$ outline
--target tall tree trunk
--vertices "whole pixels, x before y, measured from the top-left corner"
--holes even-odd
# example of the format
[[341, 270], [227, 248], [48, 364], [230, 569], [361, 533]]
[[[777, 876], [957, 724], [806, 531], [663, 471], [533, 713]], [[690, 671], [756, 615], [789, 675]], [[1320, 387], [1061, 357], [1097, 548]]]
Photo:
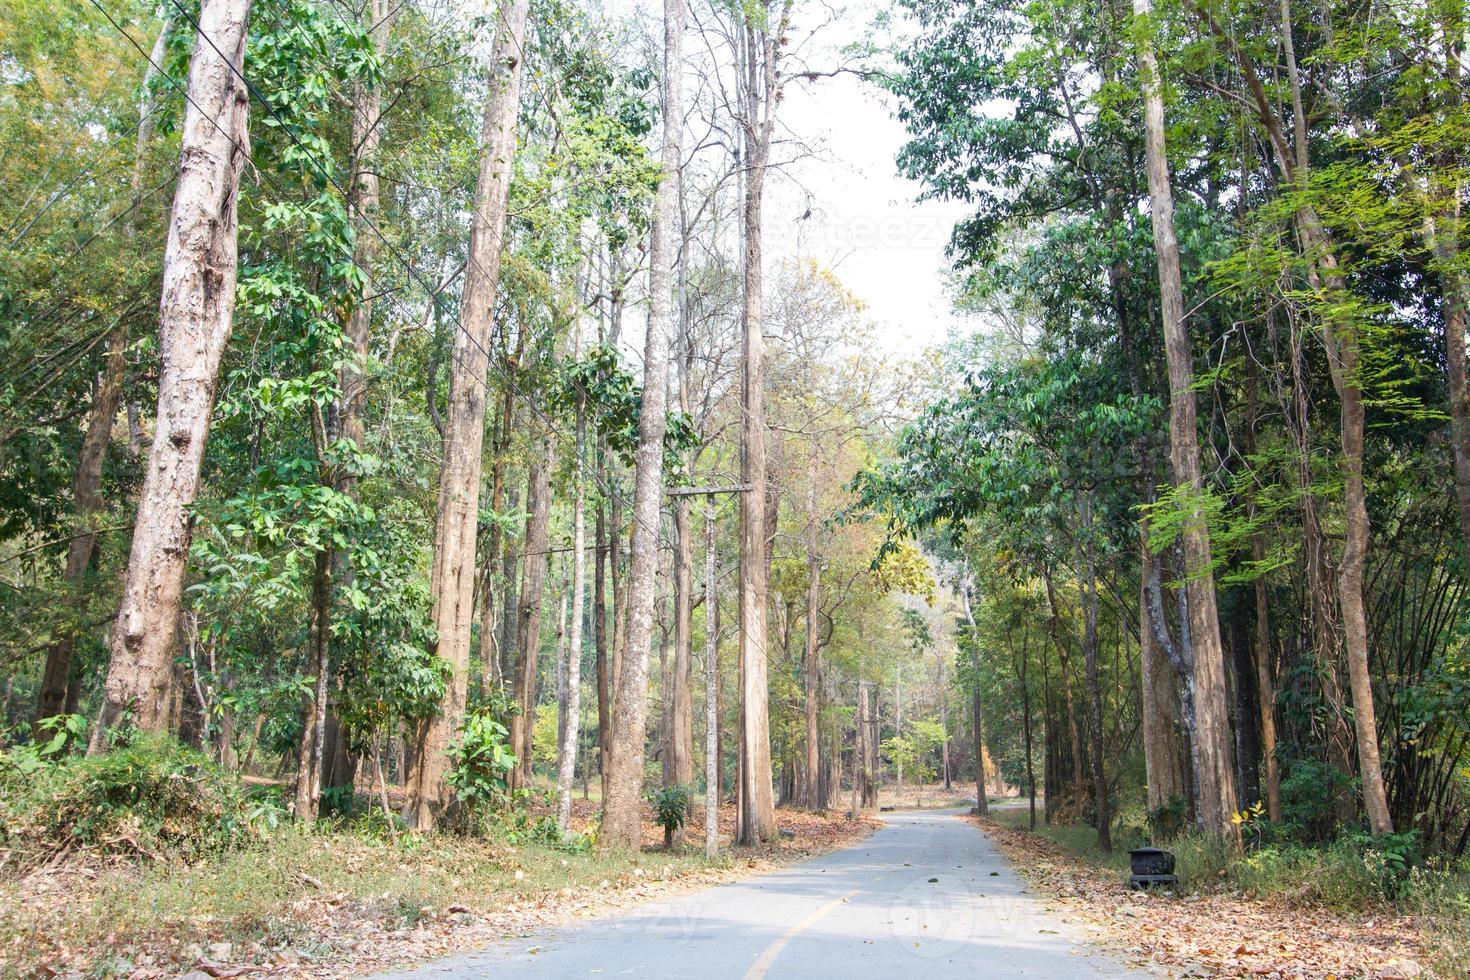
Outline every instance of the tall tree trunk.
[[617, 680], [621, 659], [626, 643], [627, 588], [623, 568], [624, 550], [622, 500], [619, 487], [614, 484], [611, 491], [610, 520], [610, 559], [612, 604], [611, 617], [612, 629], [609, 662], [608, 710], [609, 714], [608, 741], [608, 751], [610, 756], [613, 729], [611, 719], [617, 695]]
[[[1272, 642], [1266, 577], [1258, 572], [1253, 583], [1253, 601], [1255, 626], [1253, 651], [1257, 699], [1261, 725], [1260, 732], [1265, 784], [1265, 799], [1268, 818], [1275, 823], [1281, 820], [1280, 774], [1276, 751], [1275, 703], [1276, 699], [1272, 658]], [[1254, 358], [1246, 358], [1247, 427], [1245, 434], [1246, 457], [1254, 457], [1257, 448], [1256, 431], [1259, 421], [1258, 385]], [[1251, 556], [1258, 569], [1262, 567], [1266, 557], [1265, 535], [1258, 533], [1251, 538]], [[1256, 495], [1252, 493], [1248, 502], [1247, 518], [1254, 523], [1258, 510]]]
[[674, 637], [671, 629], [672, 623], [657, 615], [658, 611], [656, 603], [656, 627], [658, 636], [659, 715], [657, 728], [655, 757], [660, 761], [661, 786], [675, 786], [672, 742], [672, 689], [673, 683], [672, 674]]
[[[1339, 679], [1339, 663], [1341, 659], [1341, 633], [1338, 626], [1335, 574], [1330, 562], [1328, 541], [1320, 520], [1311, 463], [1310, 409], [1307, 392], [1310, 384], [1300, 329], [1292, 322], [1287, 346], [1292, 375], [1292, 395], [1286, 411], [1296, 448], [1295, 467], [1303, 544], [1303, 561], [1309, 600], [1313, 652], [1327, 715], [1326, 748], [1328, 759], [1341, 775], [1343, 784], [1351, 782], [1353, 733], [1346, 721], [1346, 706]], [[1339, 822], [1352, 823], [1357, 816], [1354, 794], [1339, 785], [1332, 790], [1334, 812]]]
[[[1442, 216], [1431, 213], [1425, 220], [1426, 234], [1440, 269], [1442, 284], [1448, 391], [1451, 418], [1455, 487], [1466, 567], [1470, 570], [1470, 384], [1467, 380], [1466, 328], [1466, 309], [1470, 294], [1459, 266], [1460, 193], [1457, 188], [1440, 196], [1439, 207], [1446, 213]], [[1451, 230], [1443, 231], [1440, 224], [1448, 224]]]
[[[610, 550], [607, 531], [606, 510], [603, 502], [599, 501], [595, 517], [596, 550], [595, 555], [593, 609], [598, 730], [598, 760], [602, 797], [606, 799], [607, 785], [607, 757], [610, 746], [610, 659], [605, 572]], [[600, 447], [598, 473], [600, 483], [606, 471], [602, 464]]]
[[1108, 854], [1112, 850], [1108, 785], [1105, 774], [1101, 693], [1097, 664], [1098, 642], [1098, 599], [1094, 551], [1092, 501], [1090, 491], [1083, 494], [1082, 503], [1083, 543], [1081, 547], [1082, 596], [1084, 620], [1083, 645], [1086, 676], [1089, 694], [1090, 761], [1095, 803], [1095, 817], [1099, 850]]
[[[1271, 652], [1272, 645], [1266, 585], [1263, 577], [1258, 577], [1254, 584], [1256, 622], [1254, 652], [1258, 699], [1260, 708], [1262, 749], [1265, 770], [1267, 814], [1270, 820], [1277, 823], [1282, 819], [1281, 806], [1280, 771], [1277, 756], [1277, 735], [1275, 719], [1276, 692]], [[1265, 559], [1264, 543], [1257, 538], [1253, 543], [1253, 560], [1259, 562]]]
[[121, 600], [110, 643], [111, 656], [100, 715], [90, 748], [95, 753], [107, 747], [106, 731], [130, 714], [133, 724], [144, 731], [163, 731], [191, 529], [188, 510], [196, 498], [220, 361], [231, 332], [238, 261], [237, 207], [240, 175], [247, 158], [249, 93], [242, 79], [249, 0], [203, 0], [197, 28], [209, 41], [197, 39], [188, 77], [188, 99], [181, 131], [180, 164], [164, 259], [159, 332], [160, 361], [158, 410], [152, 449], [148, 458]]
[[303, 709], [303, 731], [299, 747], [294, 809], [297, 819], [311, 821], [318, 818], [330, 676], [329, 668], [331, 599], [330, 552], [324, 549], [316, 553], [313, 581], [308, 659], [313, 685]]
[[[352, 91], [351, 215], [355, 232], [354, 264], [363, 277], [343, 331], [350, 350], [339, 371], [340, 399], [335, 412], [335, 430], [329, 438], [347, 440], [361, 449], [364, 442], [363, 412], [366, 402], [367, 368], [370, 356], [374, 269], [379, 248], [378, 235], [368, 226], [376, 219], [381, 202], [376, 158], [380, 141], [380, 89], [357, 82]], [[311, 820], [317, 818], [322, 786], [332, 786], [345, 775], [344, 767], [330, 766], [330, 774], [323, 771], [323, 759], [332, 760], [343, 740], [339, 725], [331, 718], [331, 624], [333, 589], [350, 581], [353, 570], [346, 555], [330, 546], [315, 564], [310, 649], [314, 684], [307, 702], [298, 762], [295, 810], [298, 819]], [[383, 57], [396, 8], [390, 12], [388, 0], [372, 0], [363, 10], [377, 57]], [[316, 448], [324, 483], [354, 499], [358, 498], [357, 476], [326, 463], [328, 448], [321, 439]]]
[[[506, 646], [497, 635], [497, 583], [504, 594], [510, 592], [512, 579], [504, 575], [497, 576], [497, 567], [504, 568], [505, 534], [498, 519], [491, 528], [481, 576], [480, 595], [480, 655], [483, 689], [487, 695], [493, 687], [503, 683], [502, 659]], [[500, 425], [492, 468], [490, 508], [498, 517], [506, 506], [506, 455], [510, 446], [514, 413], [515, 392], [514, 385], [506, 384], [502, 394]], [[507, 373], [514, 370], [514, 366], [508, 366]]]
[[1022, 694], [1023, 748], [1025, 755], [1025, 776], [1027, 784], [1029, 807], [1029, 829], [1034, 830], [1036, 826], [1036, 810], [1037, 788], [1034, 771], [1031, 697], [1027, 677], [1029, 670], [1029, 636], [1023, 632], [1022, 650], [1018, 672]]
[[682, 93], [683, 37], [686, 12], [685, 0], [664, 0], [664, 67], [662, 87], [662, 170], [650, 230], [650, 304], [644, 353], [644, 382], [636, 460], [625, 655], [617, 670], [608, 779], [600, 843], [607, 848], [635, 849], [639, 846], [649, 647], [652, 632], [661, 502], [663, 494], [663, 453], [672, 321], [672, 288], [677, 249], [675, 241], [684, 119]]
[[[691, 533], [691, 504], [688, 496], [679, 496], [674, 504], [675, 557], [674, 562], [675, 609], [674, 626], [674, 654], [670, 751], [670, 773], [674, 783], [688, 786], [694, 779], [692, 679], [693, 540]], [[680, 408], [687, 414], [688, 408], [686, 371], [680, 370]], [[687, 476], [689, 466], [686, 459], [684, 467]]]
[[582, 643], [584, 630], [585, 538], [585, 490], [583, 471], [585, 459], [586, 428], [584, 406], [580, 401], [577, 408], [573, 481], [574, 485], [570, 633], [565, 673], [564, 723], [558, 755], [558, 826], [564, 833], [570, 826], [572, 788], [580, 733], [580, 698]]
[[[1160, 295], [1170, 393], [1170, 428], [1171, 456], [1175, 481], [1192, 498], [1185, 503], [1191, 509], [1183, 536], [1192, 658], [1197, 770], [1201, 821], [1205, 831], [1238, 847], [1241, 833], [1231, 818], [1237, 810], [1222, 645], [1217, 611], [1209, 531], [1201, 501], [1204, 490], [1197, 430], [1191, 340], [1185, 320], [1179, 248], [1174, 227], [1174, 210], [1166, 150], [1164, 110], [1158, 66], [1151, 39], [1145, 38], [1137, 45], [1144, 98], [1146, 166], [1160, 287]], [[1151, 0], [1134, 0], [1134, 12], [1141, 18], [1151, 17]]]
[[[563, 741], [567, 722], [566, 713], [567, 682], [566, 671], [566, 645], [568, 641], [570, 586], [570, 566], [563, 569], [556, 623], [556, 637], [554, 649], [554, 696], [557, 715], [557, 726], [554, 744], [558, 753]], [[553, 581], [553, 590], [558, 587]], [[556, 771], [559, 772], [559, 760]]]
[[[895, 739], [903, 739], [903, 699], [901, 682], [902, 672], [902, 664], [896, 667], [895, 674], [894, 735]], [[896, 794], [901, 796], [903, 787], [903, 757], [901, 753], [895, 760]]]
[[[950, 747], [947, 680], [942, 659], [940, 663], [938, 697], [939, 701], [941, 732], [942, 736], [941, 747], [941, 761], [942, 779], [945, 791], [951, 790], [952, 786], [950, 763]], [[975, 743], [981, 744], [978, 738]]]
[[1166, 807], [1175, 798], [1186, 799], [1186, 792], [1179, 754], [1175, 723], [1178, 712], [1174, 673], [1157, 637], [1159, 629], [1153, 621], [1154, 607], [1149, 598], [1149, 570], [1158, 559], [1149, 548], [1147, 527], [1140, 526], [1140, 560], [1144, 574], [1140, 575], [1139, 627], [1142, 698], [1142, 722], [1147, 788], [1147, 806], [1151, 811]]
[[[1446, 148], [1440, 152], [1440, 163], [1454, 178], [1440, 181], [1431, 176], [1424, 198], [1424, 235], [1440, 275], [1445, 336], [1447, 378], [1454, 463], [1455, 488], [1467, 574], [1470, 574], [1470, 383], [1467, 378], [1466, 326], [1467, 308], [1470, 304], [1470, 286], [1461, 267], [1462, 204], [1463, 182], [1454, 152]], [[1441, 12], [1444, 58], [1442, 70], [1444, 98], [1449, 108], [1457, 111], [1461, 108], [1466, 24], [1463, 3], [1455, 2], [1436, 8]]]
[[[87, 416], [87, 423], [77, 458], [72, 488], [75, 522], [64, 569], [64, 580], [71, 593], [79, 594], [97, 546], [96, 521], [104, 509], [101, 487], [104, 464], [119, 406], [123, 379], [128, 316], [123, 314], [107, 340], [102, 369]], [[137, 213], [144, 196], [147, 171], [147, 151], [154, 133], [155, 83], [166, 56], [167, 39], [175, 20], [171, 9], [165, 13], [144, 74], [130, 182], [130, 206], [123, 233], [124, 241], [136, 240]], [[66, 711], [77, 632], [70, 628], [48, 648], [40, 690], [35, 721], [43, 720]]]
[[694, 775], [692, 681], [692, 642], [693, 542], [691, 538], [690, 505], [688, 499], [681, 497], [675, 504], [676, 554], [675, 559], [676, 608], [674, 629], [675, 645], [672, 682], [671, 751], [671, 771], [674, 782], [679, 785], [690, 785]]
[[[500, 606], [502, 611], [497, 626], [501, 677], [513, 677], [519, 624], [519, 570], [522, 557], [518, 551], [524, 549], [524, 542], [502, 532], [500, 544], [501, 552], [500, 582], [501, 586]], [[508, 483], [505, 490], [505, 509], [500, 513], [515, 514], [520, 506], [519, 486]]]
[[[741, 444], [742, 477], [747, 489], [740, 497], [740, 616], [739, 645], [741, 762], [738, 794], [737, 839], [747, 845], [772, 839], [776, 832], [773, 795], [768, 700], [767, 631], [768, 545], [765, 514], [767, 488], [763, 361], [762, 249], [764, 185], [778, 98], [778, 50], [785, 28], [783, 13], [778, 24], [742, 25], [744, 164], [742, 290], [741, 316], [743, 379], [741, 394], [742, 421]], [[761, 7], [767, 19], [775, 11], [768, 2]]]
[[[1328, 304], [1322, 322], [1330, 374], [1340, 402], [1340, 425], [1346, 525], [1345, 544], [1337, 579], [1339, 604], [1342, 614], [1343, 640], [1353, 700], [1353, 716], [1364, 801], [1371, 829], [1375, 835], [1393, 832], [1381, 765], [1370, 672], [1363, 576], [1371, 537], [1363, 470], [1365, 429], [1365, 411], [1360, 364], [1360, 336], [1357, 321], [1332, 309], [1349, 295], [1346, 279], [1338, 265], [1331, 236], [1312, 206], [1303, 202], [1296, 211], [1297, 232], [1307, 260], [1308, 285]], [[1304, 192], [1310, 180], [1309, 147], [1294, 49], [1288, 39], [1286, 46], [1289, 89], [1292, 95], [1295, 161], [1288, 161], [1284, 140], [1277, 140], [1278, 163], [1289, 186]], [[1292, 19], [1289, 0], [1280, 0], [1283, 31], [1290, 36]], [[1260, 85], [1253, 72], [1249, 78]]]
[[877, 795], [874, 775], [876, 750], [874, 742], [872, 718], [874, 713], [869, 694], [869, 682], [860, 680], [858, 687], [858, 702], [856, 716], [858, 747], [857, 777], [859, 785], [858, 804], [863, 810], [877, 806]]
[[[1313, 206], [1299, 195], [1294, 216], [1296, 234], [1305, 264], [1308, 283], [1320, 304], [1321, 323], [1331, 378], [1340, 400], [1341, 468], [1344, 480], [1345, 546], [1338, 572], [1338, 602], [1342, 615], [1343, 639], [1352, 692], [1362, 790], [1371, 828], [1375, 835], [1392, 831], [1380, 759], [1368, 659], [1366, 615], [1363, 596], [1363, 572], [1370, 540], [1370, 529], [1363, 475], [1365, 416], [1360, 360], [1360, 336], [1354, 316], [1341, 312], [1350, 290], [1337, 260], [1334, 240]], [[1300, 79], [1292, 38], [1293, 21], [1290, 0], [1279, 0], [1280, 26], [1286, 65], [1285, 77], [1292, 104], [1292, 139], [1286, 138], [1274, 103], [1249, 56], [1222, 24], [1196, 3], [1189, 3], [1200, 20], [1231, 52], [1239, 66], [1259, 122], [1266, 132], [1284, 186], [1301, 196], [1310, 184], [1309, 142]]]
[[1086, 791], [1083, 774], [1084, 758], [1071, 677], [1069, 644], [1062, 634], [1062, 620], [1053, 582], [1049, 572], [1044, 576], [1051, 613], [1049, 624], [1049, 632], [1058, 653], [1070, 741], [1072, 786], [1074, 816], [1081, 814]]
[[482, 150], [463, 293], [460, 328], [454, 340], [437, 507], [435, 547], [430, 582], [437, 639], [436, 653], [449, 669], [447, 688], [438, 713], [417, 726], [404, 818], [414, 829], [431, 829], [437, 813], [449, 800], [447, 748], [466, 709], [475, 570], [475, 553], [483, 457], [483, 436], [488, 358], [505, 225], [507, 198], [515, 148], [528, 0], [505, 0], [499, 13], [488, 83], [490, 90], [482, 124]]
[[[1361, 385], [1357, 328], [1351, 323], [1329, 326], [1330, 320], [1323, 320], [1333, 380], [1339, 394], [1346, 516], [1346, 541], [1338, 572], [1338, 589], [1353, 705], [1353, 714], [1363, 795], [1371, 830], [1376, 835], [1394, 832], [1382, 773], [1368, 654], [1368, 639], [1363, 579], [1370, 534], [1363, 471], [1365, 410]], [[1331, 252], [1319, 254], [1317, 261], [1330, 294], [1344, 296], [1346, 287]], [[1326, 239], [1317, 229], [1307, 236], [1308, 241]], [[1315, 224], [1314, 214], [1303, 223], [1304, 228]]]
[[519, 760], [511, 780], [512, 789], [531, 786], [536, 686], [540, 655], [540, 637], [546, 578], [549, 562], [549, 530], [551, 495], [550, 479], [552, 466], [550, 434], [544, 436], [537, 451], [532, 452], [529, 467], [527, 497], [528, 512], [524, 548], [517, 633], [514, 693], [520, 711], [511, 718], [510, 740]]
[[1235, 742], [1240, 808], [1244, 810], [1262, 802], [1260, 770], [1260, 713], [1257, 702], [1258, 687], [1255, 676], [1255, 658], [1253, 654], [1251, 636], [1254, 611], [1238, 598], [1236, 606], [1230, 614], [1227, 634], [1231, 666], [1235, 712]]

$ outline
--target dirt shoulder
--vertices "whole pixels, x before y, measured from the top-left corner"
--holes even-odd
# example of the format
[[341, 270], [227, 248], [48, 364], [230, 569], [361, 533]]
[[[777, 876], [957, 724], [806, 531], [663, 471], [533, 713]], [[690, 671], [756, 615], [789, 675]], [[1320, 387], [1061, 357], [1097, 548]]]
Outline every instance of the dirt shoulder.
[[1357, 918], [1343, 916], [1328, 909], [1299, 907], [1282, 897], [1253, 898], [1236, 891], [1180, 895], [1131, 891], [1120, 873], [1097, 867], [1066, 853], [1051, 841], [982, 818], [968, 817], [986, 831], [1038, 893], [1055, 903], [1055, 908], [1097, 928], [1096, 938], [1131, 964], [1176, 976], [1290, 978], [1376, 978], [1386, 980], [1428, 976], [1433, 949], [1414, 918], [1390, 914]]
[[[676, 893], [772, 870], [859, 841], [880, 825], [873, 819], [779, 811], [780, 840], [756, 848], [725, 848], [714, 864], [702, 857], [702, 809], [696, 808], [693, 821], [701, 832], [686, 847], [664, 852], [660, 832], [647, 820], [646, 847], [635, 856], [569, 852], [535, 844], [521, 847], [446, 837], [406, 838], [399, 844], [346, 832], [312, 834], [288, 829], [259, 846], [188, 866], [87, 861], [85, 856], [0, 883], [0, 976], [163, 978], [194, 971], [214, 977], [260, 976], [349, 977], [477, 948], [495, 940], [586, 917], [607, 914]], [[733, 810], [721, 813], [722, 831], [733, 831]]]

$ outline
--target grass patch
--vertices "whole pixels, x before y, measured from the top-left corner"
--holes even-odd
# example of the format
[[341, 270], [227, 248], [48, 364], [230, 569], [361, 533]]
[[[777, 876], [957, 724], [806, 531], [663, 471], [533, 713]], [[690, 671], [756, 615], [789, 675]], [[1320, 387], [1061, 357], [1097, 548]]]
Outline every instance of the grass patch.
[[50, 885], [34, 876], [0, 884], [0, 974], [26, 973], [41, 965], [91, 976], [119, 975], [145, 965], [190, 967], [213, 944], [230, 943], [234, 962], [310, 962], [349, 958], [366, 942], [454, 917], [465, 918], [503, 912], [514, 903], [570, 892], [584, 896], [628, 885], [630, 879], [657, 881], [709, 866], [702, 855], [690, 850], [618, 855], [534, 845], [513, 848], [449, 836], [405, 837], [400, 844], [342, 829], [314, 832], [289, 825], [250, 846], [187, 863], [161, 861], [61, 872]]
[[1128, 862], [1126, 851], [1116, 849], [1110, 856], [1097, 849], [1097, 832], [1095, 828], [1079, 824], [1047, 824], [1039, 820], [1034, 831], [1029, 829], [1029, 812], [1024, 809], [997, 809], [991, 812], [991, 819], [1012, 830], [1031, 833], [1052, 842], [1069, 855], [1097, 866], [1110, 868], [1127, 872]]
[[94, 854], [152, 859], [168, 856], [190, 861], [251, 842], [255, 837], [250, 803], [240, 781], [219, 771], [205, 756], [167, 739], [139, 739], [133, 744], [99, 756], [71, 756], [54, 761], [37, 758], [29, 745], [0, 753], [0, 845], [4, 846], [3, 866], [24, 869], [82, 849]]

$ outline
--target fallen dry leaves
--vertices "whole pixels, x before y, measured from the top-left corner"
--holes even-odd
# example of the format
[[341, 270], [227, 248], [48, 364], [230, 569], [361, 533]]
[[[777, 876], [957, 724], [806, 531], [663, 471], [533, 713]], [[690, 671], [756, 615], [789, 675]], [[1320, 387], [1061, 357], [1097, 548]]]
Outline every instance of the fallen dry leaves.
[[1431, 975], [1425, 966], [1431, 951], [1413, 918], [1387, 914], [1355, 920], [1326, 909], [1301, 908], [1273, 898], [1249, 898], [1237, 892], [1174, 895], [1131, 891], [1120, 873], [1090, 865], [1067, 854], [1049, 840], [972, 816], [1014, 863], [1020, 874], [1040, 893], [1058, 904], [1057, 911], [1069, 912], [1100, 928], [1099, 938], [1133, 964], [1163, 966], [1176, 976], [1211, 978], [1255, 977], [1270, 980], [1404, 980]]
[[[466, 888], [464, 901], [404, 910], [401, 898], [332, 888], [304, 871], [289, 872], [291, 897], [256, 923], [243, 923], [209, 915], [202, 902], [200, 914], [106, 935], [102, 942], [63, 934], [67, 925], [82, 921], [109, 879], [134, 872], [118, 865], [94, 866], [76, 860], [0, 884], [0, 921], [25, 908], [33, 912], [25, 928], [6, 921], [7, 942], [0, 946], [0, 975], [46, 977], [110, 976], [146, 980], [167, 977], [347, 977], [428, 960], [583, 917], [606, 914], [688, 890], [765, 872], [861, 839], [879, 825], [874, 819], [778, 811], [779, 840], [759, 847], [723, 848], [724, 865], [658, 866], [653, 849], [662, 845], [662, 831], [651, 824], [651, 810], [645, 813], [645, 854], [618, 863], [605, 879], [572, 887], [542, 888], [518, 868], [518, 849], [489, 844], [483, 847], [511, 883], [497, 892]], [[360, 863], [366, 876], [384, 854], [365, 850], [341, 858], [348, 866]], [[703, 849], [703, 810], [695, 808], [689, 844]], [[733, 831], [733, 807], [721, 808], [722, 846]], [[361, 845], [349, 839], [324, 838], [323, 845], [348, 851]], [[591, 820], [595, 807], [579, 802], [573, 823]], [[399, 852], [392, 859], [412, 864], [416, 852]], [[421, 853], [428, 859], [432, 843]]]

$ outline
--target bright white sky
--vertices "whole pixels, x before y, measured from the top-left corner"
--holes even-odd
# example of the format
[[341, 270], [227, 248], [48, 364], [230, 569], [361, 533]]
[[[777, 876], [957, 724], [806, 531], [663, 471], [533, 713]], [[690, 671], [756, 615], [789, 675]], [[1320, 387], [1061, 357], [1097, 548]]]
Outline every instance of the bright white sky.
[[[955, 221], [967, 214], [966, 206], [947, 202], [914, 202], [922, 188], [898, 175], [894, 158], [905, 140], [904, 128], [894, 117], [884, 94], [851, 74], [805, 83], [790, 83], [778, 118], [790, 138], [801, 140], [815, 151], [770, 184], [770, 202], [766, 209], [769, 253], [776, 257], [807, 256], [828, 267], [867, 305], [887, 351], [911, 355], [942, 340], [959, 319], [952, 310], [947, 281], [949, 262], [943, 253]], [[870, 25], [881, 4], [868, 0], [858, 0], [845, 8], [840, 20], [822, 30], [823, 48], [831, 50], [870, 36]], [[813, 53], [808, 60], [815, 71], [835, 64], [838, 56]], [[813, 213], [805, 221], [791, 221], [810, 206]], [[803, 3], [797, 2], [798, 30]], [[821, 10], [820, 5], [808, 3], [808, 10]]]
[[[911, 356], [942, 340], [958, 321], [948, 296], [945, 248], [954, 222], [967, 213], [964, 206], [941, 202], [914, 203], [921, 187], [898, 176], [894, 157], [904, 141], [904, 131], [875, 85], [848, 74], [808, 82], [789, 82], [778, 116], [777, 139], [790, 142], [772, 152], [775, 160], [799, 158], [768, 180], [765, 213], [767, 267], [786, 259], [809, 258], [832, 270], [866, 306], [878, 328], [885, 353]], [[874, 19], [887, 5], [877, 0], [854, 0], [842, 9], [812, 0], [796, 0], [792, 36], [810, 70], [829, 70], [839, 63], [843, 47], [871, 39]], [[606, 0], [611, 9], [638, 9], [651, 25], [661, 22], [662, 0]], [[694, 48], [692, 17], [685, 50]], [[817, 23], [826, 23], [814, 37], [807, 41]], [[694, 79], [686, 74], [686, 99]], [[798, 142], [812, 152], [798, 155]]]

